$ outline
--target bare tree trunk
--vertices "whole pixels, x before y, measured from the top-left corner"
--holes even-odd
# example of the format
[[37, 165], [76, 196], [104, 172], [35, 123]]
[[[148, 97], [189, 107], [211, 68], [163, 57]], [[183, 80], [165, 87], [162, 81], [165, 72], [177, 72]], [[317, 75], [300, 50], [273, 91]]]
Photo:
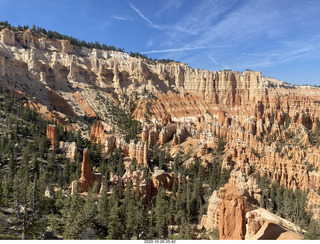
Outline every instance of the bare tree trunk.
[[22, 240], [28, 239], [28, 231], [27, 216], [27, 207], [25, 204], [24, 208], [23, 223], [23, 229], [22, 236]]

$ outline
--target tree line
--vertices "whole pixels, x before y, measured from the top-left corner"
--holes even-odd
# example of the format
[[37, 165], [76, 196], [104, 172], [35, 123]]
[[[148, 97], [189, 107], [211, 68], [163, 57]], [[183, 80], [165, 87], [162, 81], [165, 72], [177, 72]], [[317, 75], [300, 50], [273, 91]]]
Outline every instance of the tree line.
[[[37, 33], [41, 33], [47, 36], [51, 39], [55, 39], [66, 40], [70, 41], [71, 44], [76, 46], [90, 48], [90, 49], [94, 48], [104, 50], [108, 50], [112, 51], [123, 52], [124, 54], [124, 48], [118, 48], [112, 45], [100, 44], [99, 41], [91, 42], [87, 42], [74, 37], [62, 34], [56, 31], [48, 30], [44, 28], [33, 25], [32, 30]], [[178, 62], [171, 59], [153, 59], [149, 57], [148, 57], [144, 54], [137, 52], [126, 52], [132, 57], [138, 57], [151, 61], [156, 61], [162, 63]], [[18, 25], [19, 26], [15, 27], [8, 23], [8, 21], [0, 21], [0, 25], [1, 25], [11, 30], [16, 31], [24, 31], [30, 29], [29, 25], [22, 26]]]

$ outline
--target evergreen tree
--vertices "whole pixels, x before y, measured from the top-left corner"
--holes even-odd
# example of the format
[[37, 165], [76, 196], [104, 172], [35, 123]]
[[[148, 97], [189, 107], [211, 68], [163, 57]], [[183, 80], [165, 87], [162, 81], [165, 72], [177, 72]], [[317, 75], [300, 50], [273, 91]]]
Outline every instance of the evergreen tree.
[[224, 186], [228, 181], [230, 177], [230, 170], [228, 173], [228, 170], [224, 168], [223, 168], [220, 174], [220, 178], [219, 180], [218, 187]]
[[137, 222], [136, 224], [137, 218], [136, 220], [137, 211], [137, 207], [135, 203], [134, 198], [131, 198], [127, 207], [126, 212], [126, 228], [124, 236], [124, 239], [130, 240], [132, 237], [134, 233], [136, 233], [135, 229], [137, 228]]
[[77, 148], [80, 148], [78, 149], [82, 148], [82, 143], [81, 132], [79, 129], [76, 134], [76, 140]]
[[93, 196], [93, 189], [91, 188], [89, 188], [87, 197], [86, 197], [83, 214], [84, 222], [85, 222], [87, 227], [92, 225], [93, 220], [96, 215], [96, 211], [97, 211], [95, 203]]
[[319, 240], [320, 238], [320, 222], [316, 220], [312, 220], [309, 225], [307, 229], [307, 231], [304, 236], [304, 239], [309, 240]]
[[76, 193], [75, 193], [71, 196], [69, 196], [69, 201], [67, 201], [63, 212], [66, 218], [66, 222], [63, 235], [63, 238], [68, 240], [72, 239], [74, 240], [79, 238], [81, 231], [82, 227], [81, 224], [82, 210], [82, 203], [80, 198], [78, 194]]
[[176, 208], [177, 212], [175, 216], [175, 222], [179, 225], [180, 225], [186, 221], [187, 207], [187, 201], [186, 194], [187, 190], [186, 188], [186, 184], [181, 185], [178, 186], [178, 190], [176, 202]]
[[276, 209], [276, 214], [282, 217], [283, 217], [284, 212], [283, 195], [284, 191], [284, 187], [281, 185], [282, 186], [278, 187], [276, 197], [275, 199], [277, 208], [276, 207], [277, 211]]
[[285, 219], [287, 219], [292, 222], [293, 222], [293, 216], [294, 204], [293, 193], [291, 189], [285, 189], [283, 195], [283, 212]]
[[142, 202], [143, 201], [138, 201], [137, 208], [137, 216], [136, 220], [137, 222], [137, 226], [135, 229], [135, 235], [137, 238], [138, 239], [146, 239], [146, 233], [152, 232], [152, 229], [151, 231], [148, 229], [149, 225], [149, 219], [147, 206], [146, 208]]
[[118, 203], [114, 203], [110, 211], [110, 214], [108, 226], [108, 234], [107, 239], [112, 240], [118, 240], [122, 239], [123, 231], [124, 233], [124, 228], [121, 222], [119, 215], [119, 210]]
[[165, 195], [165, 191], [162, 187], [158, 192], [156, 199], [155, 214], [156, 221], [156, 225], [155, 225], [157, 233], [157, 237], [160, 239], [164, 239], [167, 238], [168, 234], [168, 215], [167, 217], [168, 202]]
[[98, 214], [97, 216], [100, 223], [101, 225], [106, 227], [107, 226], [107, 222], [109, 214], [109, 207], [108, 198], [106, 192], [106, 190], [104, 189], [101, 194], [101, 196], [98, 202], [97, 210]]
[[4, 195], [3, 197], [4, 194], [3, 193], [3, 185], [2, 181], [3, 183], [3, 178], [2, 171], [0, 171], [0, 206], [2, 206], [3, 202]]

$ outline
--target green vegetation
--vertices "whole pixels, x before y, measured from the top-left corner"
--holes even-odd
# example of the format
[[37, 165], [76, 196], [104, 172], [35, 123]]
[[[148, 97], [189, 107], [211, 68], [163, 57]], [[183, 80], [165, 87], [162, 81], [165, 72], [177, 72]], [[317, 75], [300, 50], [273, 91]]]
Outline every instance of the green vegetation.
[[320, 222], [316, 220], [311, 220], [309, 226], [308, 225], [307, 231], [304, 236], [304, 239], [309, 240], [319, 240], [320, 238]]
[[137, 134], [141, 133], [142, 131], [142, 126], [140, 122], [133, 118], [132, 113], [128, 113], [123, 109], [116, 105], [112, 103], [108, 103], [109, 110], [109, 114], [111, 119], [111, 123], [115, 125], [120, 132], [125, 136], [124, 138], [126, 142], [130, 142], [130, 140], [137, 140]]
[[309, 130], [308, 132], [308, 136], [310, 143], [314, 146], [319, 146], [320, 144], [320, 122], [319, 118], [316, 118], [316, 126], [314, 130]]
[[[84, 148], [88, 148], [92, 165], [98, 167], [101, 173], [108, 179], [110, 172], [120, 176], [124, 174], [124, 162], [121, 150], [117, 149], [106, 156], [101, 153], [101, 145], [92, 144], [87, 140], [83, 140], [80, 132], [65, 131], [62, 126], [57, 125], [58, 140], [67, 141], [76, 141], [78, 148], [77, 162], [71, 163], [61, 152], [57, 146], [53, 149], [49, 149], [49, 144], [46, 137], [46, 126], [56, 122], [45, 120], [36, 112], [20, 105], [9, 93], [1, 92], [0, 98], [0, 118], [1, 122], [0, 135], [0, 222], [8, 218], [6, 211], [10, 212], [9, 216], [15, 220], [15, 225], [20, 226], [16, 231], [12, 231], [6, 226], [1, 227], [2, 239], [19, 239], [24, 228], [28, 239], [54, 239], [60, 236], [66, 239], [81, 239], [85, 238], [110, 239], [141, 239], [176, 238], [167, 226], [180, 224], [180, 232], [177, 238], [183, 239], [194, 238], [195, 234], [190, 226], [199, 222], [207, 207], [206, 199], [211, 195], [212, 188], [204, 187], [204, 183], [209, 184], [210, 179], [209, 172], [201, 164], [198, 158], [187, 170], [184, 166], [182, 159], [188, 159], [190, 155], [178, 155], [175, 159], [175, 167], [171, 171], [176, 171], [175, 178], [180, 172], [181, 184], [177, 184], [178, 180], [174, 179], [173, 193], [168, 196], [162, 188], [159, 193], [148, 205], [144, 203], [138, 186], [134, 191], [131, 184], [127, 184], [123, 197], [119, 188], [114, 185], [112, 196], [107, 196], [104, 191], [99, 199], [96, 198], [95, 189], [90, 189], [86, 198], [80, 194], [68, 195], [67, 190], [71, 182], [80, 177], [80, 165]], [[161, 148], [156, 144], [149, 152], [148, 160], [151, 167], [157, 167], [170, 171], [167, 167], [170, 159], [168, 147]], [[126, 134], [125, 123], [119, 121], [120, 126]], [[187, 176], [191, 179], [188, 184], [184, 180]], [[148, 176], [150, 170], [143, 169]], [[46, 190], [48, 195], [44, 195]]]
[[261, 207], [265, 208], [281, 217], [286, 219], [296, 224], [304, 229], [309, 225], [310, 217], [306, 210], [307, 192], [304, 192], [298, 189], [294, 191], [276, 183], [271, 184], [269, 180], [265, 177], [261, 177], [257, 175], [258, 184], [262, 192], [260, 204]]
[[[125, 172], [122, 150], [116, 149], [106, 156], [101, 151], [101, 145], [93, 144], [81, 138], [81, 132], [65, 131], [62, 126], [57, 125], [58, 140], [75, 141], [78, 147], [77, 162], [69, 162], [57, 146], [50, 150], [46, 135], [46, 126], [56, 122], [43, 119], [41, 115], [23, 106], [8, 93], [1, 91], [0, 102], [0, 223], [7, 223], [0, 226], [0, 239], [19, 239], [23, 229], [30, 239], [53, 239], [61, 237], [65, 239], [194, 239], [198, 234], [193, 227], [200, 223], [202, 215], [206, 213], [208, 200], [212, 193], [228, 182], [233, 166], [232, 162], [229, 170], [222, 169], [222, 163], [226, 142], [221, 137], [212, 152], [213, 159], [204, 167], [199, 157], [191, 158], [192, 152], [184, 153], [180, 151], [173, 157], [173, 167], [169, 167], [171, 160], [169, 144], [162, 147], [156, 144], [148, 150], [147, 160], [149, 168], [153, 170], [157, 167], [173, 174], [173, 187], [170, 193], [161, 187], [156, 195], [146, 203], [138, 184], [135, 189], [131, 183], [127, 184], [124, 193], [120, 186], [114, 186], [110, 197], [103, 191], [99, 199], [96, 194], [96, 186], [89, 190], [87, 196], [76, 194], [70, 195], [67, 190], [72, 181], [79, 178], [83, 148], [89, 148], [91, 165], [97, 167], [108, 180], [111, 172], [121, 177]], [[294, 223], [307, 230], [305, 239], [319, 239], [319, 222], [310, 221], [310, 216], [306, 211], [307, 192], [288, 189], [275, 183], [271, 184], [267, 178], [256, 176], [262, 192], [260, 206]], [[136, 135], [141, 131], [141, 124], [124, 110], [115, 106], [110, 110], [111, 118], [127, 140], [137, 139]], [[217, 239], [219, 234], [217, 229], [212, 232], [212, 239]], [[313, 133], [319, 133], [320, 124], [318, 120]], [[151, 172], [146, 168], [140, 168], [148, 177]], [[310, 163], [305, 162], [309, 171], [315, 170]], [[173, 231], [172, 226], [178, 226], [178, 234]], [[185, 163], [188, 159], [191, 163], [187, 167]], [[140, 166], [133, 163], [134, 170]], [[15, 231], [10, 227], [17, 226]], [[11, 223], [6, 222], [10, 218]]]

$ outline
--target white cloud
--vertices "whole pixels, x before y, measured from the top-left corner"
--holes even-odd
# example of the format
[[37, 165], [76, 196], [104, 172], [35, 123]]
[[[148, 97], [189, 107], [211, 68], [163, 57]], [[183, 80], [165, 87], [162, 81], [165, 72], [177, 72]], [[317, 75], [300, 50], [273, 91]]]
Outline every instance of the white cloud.
[[116, 20], [125, 21], [131, 21], [132, 19], [128, 17], [116, 15], [112, 15], [109, 17]]
[[202, 49], [206, 49], [206, 47], [184, 47], [180, 48], [174, 48], [170, 49], [154, 50], [142, 52], [144, 54], [161, 53], [179, 52], [183, 51], [198, 50]]
[[[200, 56], [225, 69], [232, 68], [242, 69], [271, 67], [280, 64], [300, 60], [314, 59], [320, 57], [320, 35], [315, 37], [312, 28], [316, 31], [316, 26], [319, 21], [310, 26], [312, 18], [317, 19], [317, 12], [320, 8], [320, 2], [313, 1], [312, 4], [305, 2], [301, 4], [298, 0], [291, 3], [265, 0], [260, 1], [250, 0], [243, 1], [223, 0], [202, 0], [194, 4], [189, 12], [174, 12], [180, 14], [176, 21], [166, 25], [155, 23], [145, 16], [141, 11], [131, 4], [130, 7], [151, 27], [163, 31], [157, 36], [152, 36], [145, 48], [152, 48], [156, 50], [145, 50], [145, 54], [162, 54], [170, 59], [170, 53], [174, 53], [174, 59], [180, 58], [198, 66], [201, 61]], [[156, 14], [162, 14], [164, 19], [167, 12], [175, 11], [168, 8], [174, 2], [170, 0]], [[204, 53], [193, 52], [201, 49], [205, 49]], [[308, 38], [304, 32], [309, 33]], [[182, 6], [176, 5], [176, 9]]]
[[209, 56], [207, 57], [215, 64], [224, 68], [225, 69], [230, 69], [230, 67], [226, 65], [220, 63], [216, 61], [213, 57]]
[[148, 23], [150, 27], [161, 30], [164, 30], [162, 29], [164, 28], [159, 25], [154, 24], [151, 20], [144, 15], [141, 11], [132, 4], [130, 3], [128, 3], [131, 8], [132, 9], [144, 20]]
[[320, 35], [313, 38], [304, 38], [300, 40], [290, 41], [281, 42], [281, 46], [279, 46], [266, 52], [256, 53], [243, 53], [237, 58], [233, 61], [234, 65], [237, 69], [252, 68], [260, 68], [271, 67], [282, 64], [294, 61], [302, 61], [316, 59], [320, 56]]
[[171, 0], [167, 1], [162, 1], [163, 4], [162, 5], [159, 10], [155, 13], [155, 17], [156, 16], [158, 17], [167, 12], [174, 11], [172, 10], [177, 9], [181, 7], [183, 3], [183, 0]]

